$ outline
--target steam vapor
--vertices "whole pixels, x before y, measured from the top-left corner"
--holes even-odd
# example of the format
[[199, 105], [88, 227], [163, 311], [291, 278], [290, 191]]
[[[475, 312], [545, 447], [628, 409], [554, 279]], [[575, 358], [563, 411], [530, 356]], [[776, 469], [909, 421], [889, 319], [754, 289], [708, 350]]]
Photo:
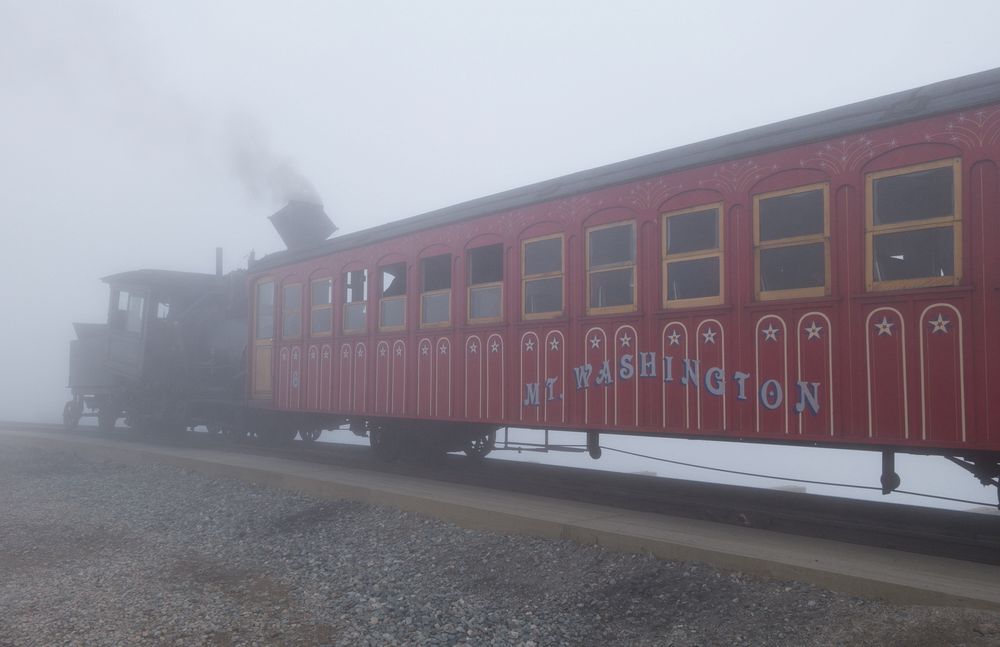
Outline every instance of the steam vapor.
[[288, 202], [293, 200], [319, 204], [323, 203], [313, 184], [300, 172], [292, 160], [276, 153], [270, 145], [261, 127], [246, 119], [234, 120], [230, 136], [230, 157], [234, 172], [243, 184], [249, 196], [255, 200], [263, 200], [275, 204]]

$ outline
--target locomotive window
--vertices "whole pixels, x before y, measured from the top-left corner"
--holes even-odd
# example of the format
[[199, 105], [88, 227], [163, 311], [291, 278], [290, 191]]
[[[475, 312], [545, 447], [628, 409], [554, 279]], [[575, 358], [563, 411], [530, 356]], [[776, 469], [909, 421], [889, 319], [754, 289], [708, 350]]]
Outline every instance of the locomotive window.
[[311, 287], [310, 318], [310, 330], [313, 336], [324, 336], [332, 333], [332, 300], [333, 282], [331, 278], [312, 280]]
[[709, 207], [702, 206], [663, 215], [663, 263], [664, 307], [674, 307], [719, 304], [722, 300], [722, 283], [723, 247], [720, 223], [721, 204]]
[[118, 290], [112, 301], [114, 306], [109, 318], [109, 323], [111, 328], [128, 332], [137, 333], [141, 332], [144, 313], [144, 297], [125, 290]]
[[382, 330], [400, 329], [405, 326], [406, 294], [406, 262], [400, 262], [384, 266], [381, 270], [381, 296], [379, 306], [380, 315], [379, 325]]
[[503, 244], [495, 244], [468, 250], [468, 309], [468, 318], [470, 322], [500, 321], [502, 314]]
[[535, 319], [561, 316], [563, 309], [563, 235], [557, 235], [522, 241], [522, 315], [524, 319]]
[[297, 338], [302, 336], [301, 326], [302, 316], [302, 286], [297, 284], [283, 286], [282, 297], [282, 339]]
[[444, 254], [421, 259], [421, 325], [431, 326], [436, 325], [447, 325], [450, 321], [451, 269], [451, 254]]
[[960, 163], [953, 159], [869, 174], [867, 178], [866, 243], [866, 282], [869, 290], [897, 289], [958, 284], [961, 271]]
[[636, 254], [636, 247], [634, 223], [624, 223], [592, 228], [588, 230], [588, 244], [587, 248], [588, 266], [588, 314], [595, 314], [634, 311], [636, 302], [635, 262]]
[[273, 338], [274, 326], [274, 283], [269, 281], [267, 282], [258, 283], [257, 287], [255, 339], [261, 340]]
[[761, 300], [829, 295], [829, 263], [828, 186], [824, 184], [803, 187], [754, 196], [755, 294]]
[[156, 303], [156, 318], [159, 320], [166, 320], [169, 316], [170, 309], [170, 305], [168, 302], [160, 301]]
[[367, 300], [367, 270], [357, 270], [344, 273], [344, 299], [343, 328], [345, 332], [357, 332], [362, 331], [366, 328]]

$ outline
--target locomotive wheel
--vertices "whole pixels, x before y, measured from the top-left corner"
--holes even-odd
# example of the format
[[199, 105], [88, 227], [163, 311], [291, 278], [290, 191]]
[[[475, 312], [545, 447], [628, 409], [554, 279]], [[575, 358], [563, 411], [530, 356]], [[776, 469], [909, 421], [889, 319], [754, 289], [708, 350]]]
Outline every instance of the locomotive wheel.
[[82, 413], [82, 402], [78, 402], [74, 399], [65, 404], [63, 412], [63, 424], [66, 429], [73, 429], [78, 426]]
[[468, 445], [464, 450], [465, 454], [471, 459], [476, 460], [482, 460], [494, 449], [496, 431], [491, 431], [469, 441]]
[[398, 434], [395, 430], [392, 430], [381, 427], [374, 426], [368, 431], [369, 439], [369, 444], [377, 458], [387, 462], [392, 462], [398, 458], [400, 451], [400, 444]]
[[[316, 442], [322, 433], [322, 429], [307, 429], [306, 428], [298, 430], [298, 436], [305, 442], [310, 444]], [[294, 440], [294, 432], [292, 437]]]

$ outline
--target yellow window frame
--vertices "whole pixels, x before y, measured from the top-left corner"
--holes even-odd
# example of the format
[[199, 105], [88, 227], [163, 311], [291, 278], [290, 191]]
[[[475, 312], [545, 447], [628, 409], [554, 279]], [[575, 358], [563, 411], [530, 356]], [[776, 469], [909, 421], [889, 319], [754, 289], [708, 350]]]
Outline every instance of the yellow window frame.
[[[866, 216], [865, 255], [866, 288], [868, 292], [958, 285], [962, 277], [963, 258], [962, 251], [962, 204], [961, 161], [960, 157], [936, 161], [870, 173], [866, 175]], [[874, 277], [874, 237], [881, 234], [939, 228], [951, 225], [953, 232], [953, 274], [949, 276], [876, 281]], [[908, 221], [885, 225], [874, 225], [874, 182], [879, 179], [939, 168], [945, 168], [951, 166], [953, 170], [953, 202], [951, 215], [929, 219]]]
[[[722, 304], [724, 300], [725, 279], [724, 234], [722, 217], [724, 204], [719, 202], [682, 209], [662, 214], [661, 222], [662, 232], [661, 242], [662, 252], [662, 306], [667, 309], [705, 306]], [[668, 299], [668, 264], [671, 262], [706, 259], [704, 258], [719, 258], [719, 294], [715, 296], [678, 299]], [[710, 210], [715, 210], [718, 243], [715, 248], [695, 250], [696, 251], [668, 254], [668, 219], [678, 216]]]
[[[333, 315], [334, 291], [334, 282], [333, 277], [325, 277], [311, 280], [309, 293], [310, 303], [309, 332], [309, 337], [327, 337], [332, 336], [334, 324]], [[330, 330], [325, 332], [313, 332], [313, 321], [316, 313], [325, 310], [330, 310]], [[322, 282], [329, 282], [329, 303], [317, 305], [313, 302], [314, 286]]]
[[[585, 242], [587, 275], [586, 286], [586, 311], [588, 315], [625, 313], [637, 311], [638, 279], [637, 273], [638, 245], [635, 220], [627, 220], [586, 228]], [[619, 227], [627, 225], [632, 228], [633, 258], [632, 262], [625, 262], [603, 265], [596, 269], [591, 268], [591, 232]], [[630, 304], [610, 306], [591, 306], [590, 300], [591, 292], [591, 279], [594, 274], [612, 271], [616, 271], [630, 268], [632, 272], [632, 291]]]
[[[564, 234], [558, 233], [521, 240], [521, 303], [520, 307], [522, 320], [531, 320], [548, 319], [560, 317], [565, 313], [565, 241]], [[524, 298], [527, 284], [532, 281], [547, 279], [560, 278], [562, 308], [557, 311], [548, 311], [536, 313], [526, 313]], [[560, 267], [559, 271], [528, 274], [526, 273], [525, 264], [526, 255], [525, 250], [529, 244], [557, 238], [560, 240]]]
[[[754, 278], [754, 292], [756, 300], [761, 301], [828, 296], [831, 292], [830, 224], [829, 183], [817, 183], [787, 189], [754, 195], [753, 210]], [[761, 290], [760, 254], [762, 250], [818, 243], [822, 241], [824, 250], [824, 286], [775, 290]], [[823, 199], [823, 233], [805, 235], [760, 242], [760, 220], [759, 205], [762, 200], [811, 191], [821, 190]]]

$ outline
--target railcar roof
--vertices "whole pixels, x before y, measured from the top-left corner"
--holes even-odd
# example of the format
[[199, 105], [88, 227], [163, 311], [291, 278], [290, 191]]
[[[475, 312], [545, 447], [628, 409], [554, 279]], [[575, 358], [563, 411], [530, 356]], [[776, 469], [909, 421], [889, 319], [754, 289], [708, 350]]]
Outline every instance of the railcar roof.
[[615, 163], [506, 191], [337, 237], [309, 249], [286, 250], [265, 256], [253, 264], [250, 271], [258, 271], [308, 259], [337, 251], [370, 244], [422, 230], [481, 216], [497, 213], [673, 172], [836, 137], [855, 132], [880, 128], [946, 113], [1000, 102], [1000, 68], [989, 70], [827, 110]]

